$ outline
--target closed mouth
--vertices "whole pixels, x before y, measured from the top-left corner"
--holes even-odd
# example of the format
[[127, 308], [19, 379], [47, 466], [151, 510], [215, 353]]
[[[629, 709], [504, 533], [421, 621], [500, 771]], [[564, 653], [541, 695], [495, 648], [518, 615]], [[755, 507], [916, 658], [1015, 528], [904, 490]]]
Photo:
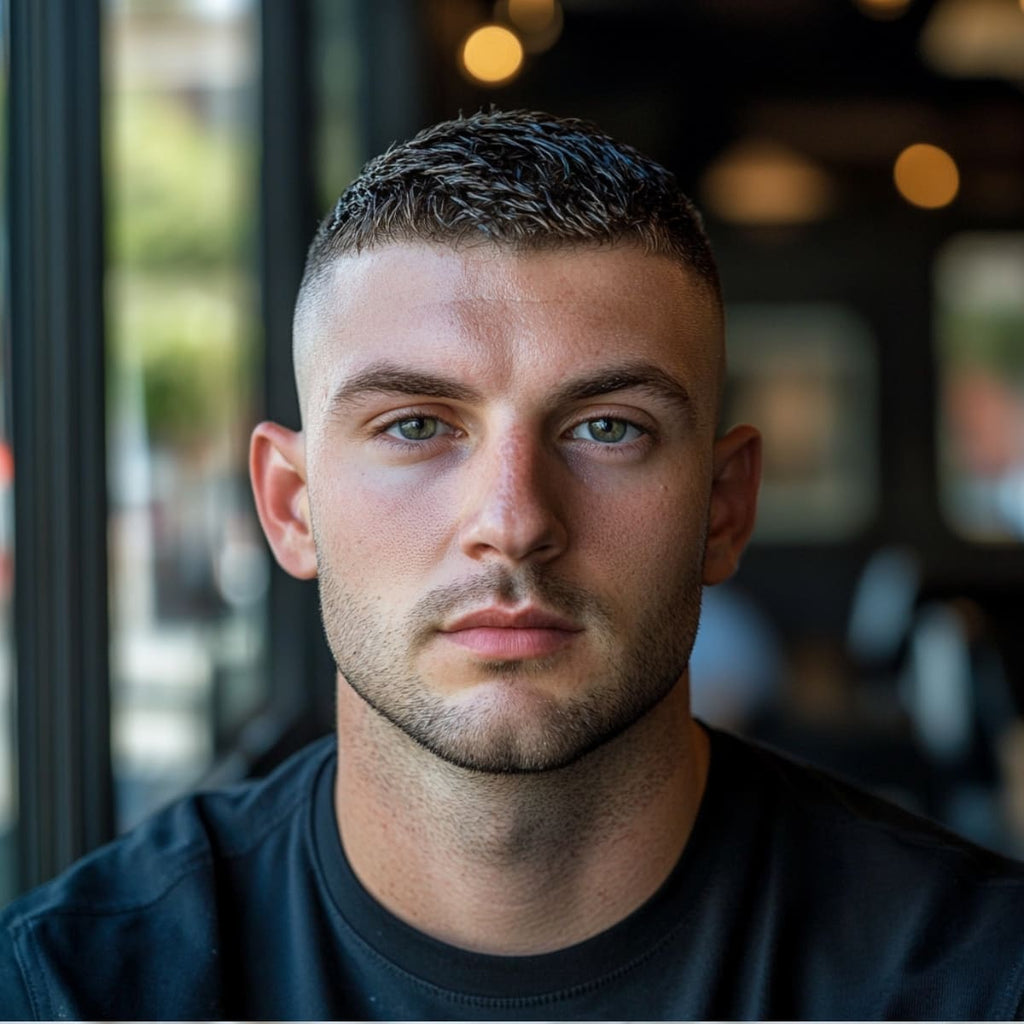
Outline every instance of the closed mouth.
[[558, 615], [533, 607], [516, 610], [495, 606], [467, 614], [446, 625], [440, 632], [444, 638], [482, 657], [490, 659], [511, 660], [541, 657], [553, 654], [566, 646], [583, 630], [579, 625]]

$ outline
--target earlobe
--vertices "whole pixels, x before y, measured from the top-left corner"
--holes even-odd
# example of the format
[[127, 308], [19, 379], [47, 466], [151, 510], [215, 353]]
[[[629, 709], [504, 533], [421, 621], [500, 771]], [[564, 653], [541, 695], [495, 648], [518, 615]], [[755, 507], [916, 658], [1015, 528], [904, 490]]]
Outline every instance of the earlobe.
[[714, 585], [728, 579], [737, 569], [741, 555], [753, 530], [761, 468], [761, 437], [757, 430], [749, 426], [737, 426], [715, 442], [712, 486], [703, 571], [704, 585]]
[[276, 559], [283, 569], [291, 575], [301, 579], [311, 579], [317, 575], [316, 555], [308, 504], [303, 435], [271, 422], [262, 422], [253, 430], [250, 447], [250, 474], [259, 520]]

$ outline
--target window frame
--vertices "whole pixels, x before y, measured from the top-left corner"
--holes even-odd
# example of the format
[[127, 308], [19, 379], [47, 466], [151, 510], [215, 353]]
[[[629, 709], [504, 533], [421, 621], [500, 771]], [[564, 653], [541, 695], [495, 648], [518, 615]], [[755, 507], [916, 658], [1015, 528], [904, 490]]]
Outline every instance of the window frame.
[[[111, 757], [104, 287], [105, 270], [101, 0], [10, 0], [8, 195], [10, 274], [12, 438], [16, 471], [14, 621], [16, 644], [18, 819], [15, 892], [40, 884], [116, 834]], [[314, 222], [312, 83], [309, 70], [311, 0], [264, 0], [260, 5], [260, 169], [258, 249], [265, 369], [264, 414], [298, 427], [298, 407], [291, 371], [291, 313]], [[271, 702], [218, 761], [208, 781], [223, 781], [263, 770], [332, 722], [333, 667], [320, 629], [315, 586], [290, 579], [274, 566], [267, 608], [270, 649]]]
[[10, 268], [11, 362], [16, 544], [14, 608], [18, 736], [18, 887], [38, 884], [113, 834], [109, 736], [103, 275], [104, 261], [100, 102], [100, 17], [96, 0], [11, 0], [9, 194]]

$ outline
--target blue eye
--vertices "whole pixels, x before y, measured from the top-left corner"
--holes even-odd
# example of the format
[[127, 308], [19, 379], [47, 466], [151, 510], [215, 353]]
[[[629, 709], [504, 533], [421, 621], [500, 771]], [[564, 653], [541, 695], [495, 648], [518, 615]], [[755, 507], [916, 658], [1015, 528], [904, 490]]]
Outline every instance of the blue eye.
[[437, 417], [425, 416], [413, 416], [399, 420], [386, 429], [385, 433], [410, 441], [422, 441], [429, 440], [444, 432], [445, 425]]
[[581, 423], [573, 429], [570, 435], [575, 439], [592, 441], [604, 444], [617, 444], [634, 440], [642, 435], [642, 430], [625, 420], [609, 417], [601, 417]]

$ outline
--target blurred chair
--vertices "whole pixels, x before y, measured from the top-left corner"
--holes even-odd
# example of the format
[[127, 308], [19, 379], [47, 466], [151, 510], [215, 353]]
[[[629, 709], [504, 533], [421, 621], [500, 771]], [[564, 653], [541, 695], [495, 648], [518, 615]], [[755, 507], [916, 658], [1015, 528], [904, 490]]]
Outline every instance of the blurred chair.
[[758, 604], [736, 584], [726, 583], [704, 589], [699, 630], [690, 659], [691, 704], [694, 714], [709, 724], [742, 732], [778, 701], [784, 666], [782, 645], [772, 622]]
[[1015, 701], [993, 631], [984, 610], [974, 601], [959, 599], [926, 602], [915, 611], [898, 689], [916, 736], [928, 758], [937, 784], [937, 815], [951, 827], [986, 845], [1014, 854], [1023, 850], [1012, 816], [1008, 816], [1016, 775], [1011, 739], [1021, 728]]
[[899, 693], [898, 683], [904, 663], [922, 579], [919, 556], [909, 547], [887, 546], [873, 553], [865, 564], [852, 595], [846, 635], [838, 645], [823, 638], [805, 639], [790, 652], [790, 678], [777, 714], [758, 723], [755, 735], [916, 811], [935, 815], [937, 808], [930, 758], [918, 741]]
[[847, 650], [853, 669], [861, 681], [875, 681], [881, 683], [886, 691], [891, 692], [891, 682], [898, 670], [910, 630], [921, 582], [921, 569], [919, 557], [911, 548], [903, 546], [885, 546], [872, 554], [863, 568], [852, 598], [847, 631]]

